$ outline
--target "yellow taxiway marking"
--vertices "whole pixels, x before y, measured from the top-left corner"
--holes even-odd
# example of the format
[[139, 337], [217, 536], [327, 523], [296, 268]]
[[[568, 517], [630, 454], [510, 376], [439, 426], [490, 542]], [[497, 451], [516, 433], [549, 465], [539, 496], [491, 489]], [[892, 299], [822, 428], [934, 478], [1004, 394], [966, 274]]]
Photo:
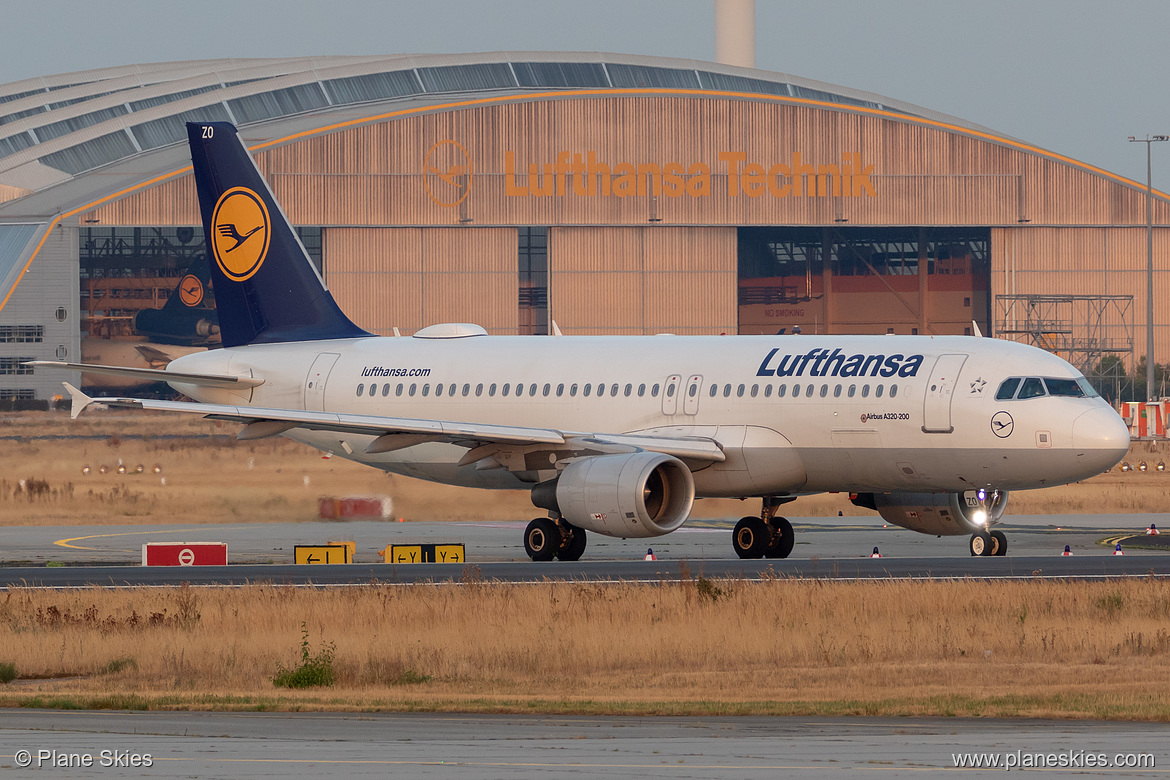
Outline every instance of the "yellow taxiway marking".
[[[73, 542], [98, 538], [107, 538], [133, 535], [174, 533], [189, 533], [194, 530], [200, 530], [209, 528], [209, 526], [197, 526], [199, 527], [167, 530], [152, 529], [141, 531], [93, 535], [61, 539], [53, 542], [54, 545], [73, 549], [93, 551], [102, 549], [95, 547], [89, 547], [71, 544]], [[242, 527], [213, 526], [227, 530], [236, 530]]]

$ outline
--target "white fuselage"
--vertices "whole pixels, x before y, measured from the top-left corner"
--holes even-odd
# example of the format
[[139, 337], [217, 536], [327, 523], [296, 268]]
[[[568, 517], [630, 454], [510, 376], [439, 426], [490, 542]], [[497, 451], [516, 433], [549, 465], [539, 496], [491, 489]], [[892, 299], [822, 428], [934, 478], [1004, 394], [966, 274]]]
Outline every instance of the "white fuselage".
[[[1128, 431], [1118, 415], [1099, 397], [1039, 397], [996, 401], [997, 388], [1009, 377], [1080, 378], [1079, 373], [1059, 357], [1025, 345], [973, 337], [817, 336], [747, 336], [367, 338], [238, 347], [185, 356], [170, 363], [171, 370], [257, 376], [265, 383], [241, 392], [171, 383], [202, 402], [557, 429], [564, 432], [649, 433], [714, 438], [727, 455], [724, 462], [695, 467], [696, 496], [760, 496], [822, 491], [881, 492], [954, 492], [983, 487], [1004, 490], [1036, 488], [1077, 481], [1112, 467], [1127, 451]], [[374, 436], [298, 430], [285, 435], [318, 448], [384, 470], [445, 483], [488, 488], [523, 488], [557, 475], [552, 466], [522, 471], [457, 466], [467, 448], [433, 441], [378, 455], [364, 452]]]

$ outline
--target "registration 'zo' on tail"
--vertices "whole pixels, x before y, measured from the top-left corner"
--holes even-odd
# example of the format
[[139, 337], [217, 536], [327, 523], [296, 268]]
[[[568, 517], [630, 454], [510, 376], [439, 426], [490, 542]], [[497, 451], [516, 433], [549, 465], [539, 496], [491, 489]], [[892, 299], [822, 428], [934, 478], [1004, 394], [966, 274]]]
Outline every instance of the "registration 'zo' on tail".
[[[1126, 453], [1130, 438], [1124, 422], [1071, 365], [1054, 355], [1026, 345], [974, 337], [807, 335], [747, 336], [491, 336], [474, 324], [432, 324], [405, 338], [373, 336], [352, 323], [335, 303], [234, 127], [225, 123], [191, 123], [189, 140], [224, 348], [182, 357], [157, 374], [197, 402], [121, 398], [101, 400], [109, 405], [191, 413], [240, 421], [244, 439], [281, 435], [382, 470], [454, 485], [527, 490], [544, 515], [529, 521], [522, 540], [533, 560], [579, 560], [589, 532], [624, 538], [666, 535], [687, 522], [695, 499], [716, 496], [760, 499], [760, 514], [742, 517], [731, 532], [731, 548], [742, 558], [787, 558], [794, 548], [794, 528], [777, 510], [805, 493], [828, 491], [854, 494], [853, 503], [877, 511], [886, 521], [930, 535], [968, 535], [971, 555], [1004, 555], [1008, 539], [994, 527], [1004, 515], [1008, 491], [1062, 485], [1109, 469]], [[75, 416], [94, 400], [70, 385]]]

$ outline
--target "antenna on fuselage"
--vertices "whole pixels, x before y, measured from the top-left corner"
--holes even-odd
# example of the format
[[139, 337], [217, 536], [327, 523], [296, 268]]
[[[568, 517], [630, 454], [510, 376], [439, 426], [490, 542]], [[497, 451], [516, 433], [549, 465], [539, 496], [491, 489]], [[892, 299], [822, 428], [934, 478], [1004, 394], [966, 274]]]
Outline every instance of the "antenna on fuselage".
[[555, 320], [551, 320], [552, 335], [556, 337], [560, 337], [563, 335], [557, 324]]
[[972, 325], [973, 329], [972, 332], [975, 337], [982, 338], [983, 336], [979, 327], [976, 321], [972, 319]]

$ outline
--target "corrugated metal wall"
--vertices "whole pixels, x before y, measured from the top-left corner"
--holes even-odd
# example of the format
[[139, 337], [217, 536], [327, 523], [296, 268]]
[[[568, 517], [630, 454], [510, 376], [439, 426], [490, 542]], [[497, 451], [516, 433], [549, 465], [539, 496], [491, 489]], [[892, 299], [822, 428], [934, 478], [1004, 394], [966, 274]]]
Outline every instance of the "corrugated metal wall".
[[549, 233], [550, 270], [549, 313], [564, 333], [647, 334], [666, 332], [681, 334], [736, 333], [737, 316], [736, 231], [731, 228], [678, 228], [660, 227], [553, 228]]
[[[1144, 356], [1146, 344], [1147, 236], [1145, 227], [1080, 228], [1023, 227], [992, 230], [992, 294], [1037, 295], [1133, 295], [1132, 320], [1136, 357]], [[1170, 274], [1166, 270], [1165, 258], [1170, 257], [1170, 228], [1154, 228], [1154, 264], [1155, 362], [1170, 363]]]
[[325, 280], [341, 307], [360, 327], [388, 336], [396, 326], [404, 336], [428, 325], [445, 322], [473, 322], [496, 334], [516, 334], [518, 329], [517, 300], [518, 295], [517, 238], [516, 229], [327, 228], [324, 233]]
[[[298, 225], [458, 225], [462, 219], [489, 225], [643, 224], [659, 219], [668, 224], [823, 224], [934, 225], [1086, 225], [1145, 224], [1144, 192], [1077, 167], [989, 140], [895, 119], [759, 101], [733, 101], [707, 97], [610, 97], [492, 105], [408, 117], [311, 138], [255, 155], [287, 212]], [[868, 173], [868, 179], [853, 177], [848, 193], [818, 197], [772, 194], [766, 186], [728, 181], [730, 167], [793, 165], [798, 154], [800, 164], [834, 165]], [[666, 187], [656, 196], [643, 180], [641, 195], [632, 176], [629, 196], [588, 194], [587, 177], [545, 176], [563, 151], [562, 162], [571, 168], [576, 153], [584, 166], [590, 153], [609, 168], [611, 190], [619, 190], [618, 164], [710, 168], [707, 188], [696, 174], [685, 187]], [[192, 224], [198, 217], [189, 181], [180, 180], [100, 208], [88, 216], [106, 224]], [[441, 178], [454, 163], [471, 165], [470, 195], [459, 205], [441, 205], [458, 199], [464, 185], [455, 177]], [[1170, 204], [1158, 201], [1155, 220], [1170, 223]], [[726, 154], [743, 153], [743, 163], [732, 166]], [[542, 175], [528, 177], [529, 165], [537, 165]], [[550, 188], [550, 196], [533, 195], [542, 185]], [[510, 151], [514, 177], [505, 176]]]
[[[405, 332], [439, 320], [477, 320], [496, 332], [512, 332], [517, 317], [515, 225], [550, 226], [550, 315], [567, 332], [734, 332], [736, 306], [734, 225], [993, 225], [992, 297], [1002, 292], [1133, 293], [1137, 327], [1144, 325], [1145, 192], [1065, 161], [976, 135], [900, 119], [764, 101], [701, 97], [616, 96], [473, 105], [456, 111], [415, 115], [320, 136], [257, 153], [257, 159], [294, 224], [326, 226], [326, 276], [346, 308], [364, 325], [383, 333], [396, 324]], [[199, 216], [189, 177], [122, 199], [82, 217], [104, 225], [198, 224]], [[809, 176], [796, 197], [792, 178], [763, 182], [729, 176], [729, 156], [740, 153], [744, 165], [836, 165], [855, 174], [835, 197], [830, 179], [824, 179], [827, 196], [807, 197], [817, 178]], [[652, 167], [619, 182], [620, 165], [667, 166], [711, 173], [683, 178], [655, 193]], [[590, 155], [609, 169], [610, 196], [597, 193], [604, 177], [556, 174], [554, 166], [588, 165]], [[1159, 353], [1170, 355], [1170, 326], [1159, 326]], [[1170, 225], [1170, 204], [1157, 201], [1154, 221]], [[1170, 272], [1158, 271], [1159, 302], [1170, 289]], [[439, 257], [461, 261], [458, 269], [436, 271]], [[1162, 258], [1170, 239], [1158, 239]]]

